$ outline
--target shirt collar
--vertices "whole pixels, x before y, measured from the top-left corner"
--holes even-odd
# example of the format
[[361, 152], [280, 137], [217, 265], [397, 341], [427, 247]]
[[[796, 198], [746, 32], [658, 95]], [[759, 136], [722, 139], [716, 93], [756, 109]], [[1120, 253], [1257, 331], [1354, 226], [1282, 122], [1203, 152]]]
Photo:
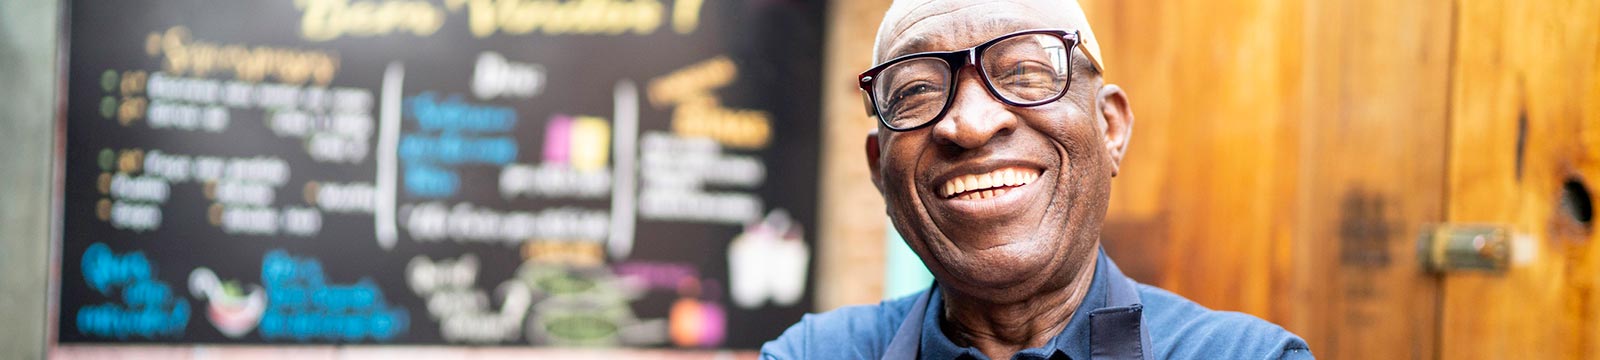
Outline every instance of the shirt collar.
[[[1048, 359], [1059, 354], [1064, 355], [1072, 359], [1091, 359], [1090, 332], [1091, 328], [1090, 311], [1107, 306], [1107, 284], [1108, 280], [1106, 269], [1111, 262], [1102, 248], [1098, 252], [1094, 276], [1089, 290], [1080, 306], [1075, 310], [1067, 326], [1042, 347], [1025, 349], [1015, 354], [1013, 359]], [[943, 305], [939, 287], [935, 285], [931, 290], [929, 303], [923, 319], [920, 347], [923, 358], [942, 359], [970, 358], [975, 359], [988, 359], [985, 355], [974, 347], [962, 347], [955, 344], [945, 335], [940, 324], [940, 318], [943, 313]]]

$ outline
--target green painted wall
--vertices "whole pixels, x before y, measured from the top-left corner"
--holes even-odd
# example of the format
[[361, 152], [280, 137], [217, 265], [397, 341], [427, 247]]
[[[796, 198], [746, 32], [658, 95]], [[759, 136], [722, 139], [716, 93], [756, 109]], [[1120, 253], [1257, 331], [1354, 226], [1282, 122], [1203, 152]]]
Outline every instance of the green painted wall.
[[58, 0], [0, 0], [0, 359], [38, 359], [44, 356], [46, 337], [48, 260], [51, 241], [52, 152], [54, 136], [54, 114], [59, 4]]
[[886, 248], [884, 298], [889, 299], [901, 297], [926, 289], [933, 282], [933, 277], [919, 258], [909, 247], [891, 224], [886, 226], [885, 244]]

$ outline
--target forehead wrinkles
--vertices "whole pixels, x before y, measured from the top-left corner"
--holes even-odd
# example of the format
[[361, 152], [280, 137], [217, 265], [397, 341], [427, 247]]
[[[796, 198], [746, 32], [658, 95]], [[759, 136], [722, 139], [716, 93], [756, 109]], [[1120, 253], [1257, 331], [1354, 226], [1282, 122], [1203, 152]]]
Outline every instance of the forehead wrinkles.
[[[999, 29], [1019, 30], [1041, 27], [1057, 27], [1074, 28], [1081, 26], [1063, 16], [1066, 11], [1057, 7], [1073, 2], [1053, 1], [1037, 4], [1026, 1], [986, 1], [898, 0], [892, 4], [880, 26], [873, 51], [874, 65], [895, 56], [908, 54], [927, 44], [964, 36], [983, 37], [979, 39], [964, 39], [971, 43], [958, 47], [972, 46], [993, 36], [997, 36], [1011, 31], [993, 31]], [[913, 32], [919, 25], [950, 16], [960, 16], [976, 10], [980, 16], [970, 21], [947, 23], [936, 31]], [[975, 36], [987, 32], [995, 32], [987, 37]], [[975, 10], [976, 7], [988, 7], [993, 9]]]
[[990, 17], [971, 22], [960, 22], [939, 27], [937, 31], [928, 31], [912, 32], [896, 40], [894, 45], [887, 50], [882, 60], [913, 53], [929, 51], [945, 51], [975, 46], [994, 37], [1004, 34], [1027, 29], [1044, 27], [1040, 24], [1008, 16], [1002, 17]]

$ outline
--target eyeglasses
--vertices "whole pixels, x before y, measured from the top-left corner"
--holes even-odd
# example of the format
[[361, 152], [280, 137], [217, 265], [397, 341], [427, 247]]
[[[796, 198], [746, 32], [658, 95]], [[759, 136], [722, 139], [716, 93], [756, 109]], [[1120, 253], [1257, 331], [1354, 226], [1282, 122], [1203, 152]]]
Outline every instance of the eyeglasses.
[[[864, 91], [869, 115], [876, 115], [887, 128], [896, 131], [911, 131], [931, 124], [944, 117], [955, 95], [956, 77], [960, 70], [969, 65], [976, 67], [988, 92], [1006, 104], [1018, 107], [1032, 107], [1055, 101], [1064, 95], [1071, 80], [1071, 49], [1084, 46], [1079, 40], [1079, 32], [1053, 29], [1039, 29], [1007, 34], [970, 48], [946, 52], [926, 52], [901, 56], [871, 68], [859, 76], [859, 86]], [[1095, 66], [1091, 51], [1080, 49]]]

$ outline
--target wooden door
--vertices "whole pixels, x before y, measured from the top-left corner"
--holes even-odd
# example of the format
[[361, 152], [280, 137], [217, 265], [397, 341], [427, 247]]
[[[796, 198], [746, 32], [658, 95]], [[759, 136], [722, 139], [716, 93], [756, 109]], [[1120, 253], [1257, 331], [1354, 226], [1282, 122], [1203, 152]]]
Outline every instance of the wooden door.
[[1600, 186], [1600, 0], [1540, 1], [1460, 0], [1457, 5], [1452, 85], [1446, 216], [1451, 223], [1496, 223], [1508, 225], [1515, 232], [1510, 269], [1504, 275], [1453, 273], [1442, 276], [1439, 355], [1449, 359], [1486, 358], [1592, 358], [1600, 356], [1600, 294], [1594, 293], [1600, 276], [1600, 236], [1594, 225], [1593, 195]]
[[1443, 221], [1452, 41], [1452, 0], [1323, 0], [1286, 2], [1271, 0], [1103, 0], [1084, 2], [1109, 63], [1108, 80], [1127, 89], [1137, 118], [1132, 146], [1115, 183], [1103, 239], [1107, 251], [1131, 277], [1173, 291], [1214, 309], [1242, 311], [1273, 321], [1305, 338], [1319, 358], [1433, 359], [1437, 330], [1437, 277], [1421, 271], [1414, 255], [1416, 232], [1425, 224]]

